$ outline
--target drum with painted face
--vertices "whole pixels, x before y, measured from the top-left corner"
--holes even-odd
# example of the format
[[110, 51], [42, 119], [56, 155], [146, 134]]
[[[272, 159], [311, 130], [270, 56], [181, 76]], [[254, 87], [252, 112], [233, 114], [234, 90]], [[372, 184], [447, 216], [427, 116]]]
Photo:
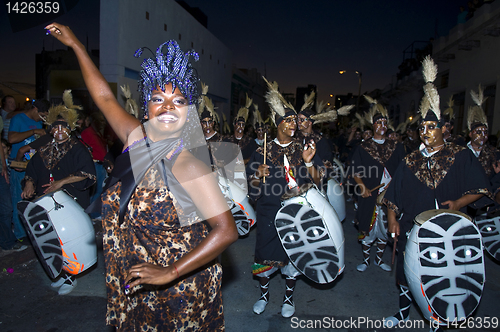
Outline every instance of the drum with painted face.
[[76, 275], [84, 271], [97, 262], [97, 249], [95, 239], [95, 232], [90, 218], [76, 201], [62, 189], [45, 195], [33, 201], [20, 201], [17, 205], [19, 215], [24, 224], [34, 248], [44, 269], [51, 278], [55, 278], [64, 270], [70, 274]]
[[500, 216], [490, 216], [482, 215], [476, 217], [475, 220], [477, 226], [482, 236], [482, 241], [484, 246], [486, 250], [495, 260], [500, 261]]
[[316, 187], [309, 183], [300, 187], [299, 191], [294, 195], [286, 195], [282, 196], [283, 204], [275, 218], [276, 229], [284, 249], [291, 261], [299, 271], [314, 282], [322, 284], [331, 282], [344, 270], [344, 236], [341, 222], [332, 206]]
[[249, 233], [250, 229], [256, 222], [256, 216], [253, 208], [245, 191], [240, 188], [239, 186], [222, 176], [219, 176], [219, 186], [225, 198], [235, 220], [239, 236], [243, 236]]
[[480, 301], [484, 287], [485, 275], [482, 244], [480, 232], [467, 215], [456, 211], [448, 210], [430, 210], [421, 213], [415, 219], [415, 224], [408, 238], [405, 251], [404, 269], [409, 288], [425, 318], [433, 322], [453, 321], [458, 322], [465, 320], [477, 307]]

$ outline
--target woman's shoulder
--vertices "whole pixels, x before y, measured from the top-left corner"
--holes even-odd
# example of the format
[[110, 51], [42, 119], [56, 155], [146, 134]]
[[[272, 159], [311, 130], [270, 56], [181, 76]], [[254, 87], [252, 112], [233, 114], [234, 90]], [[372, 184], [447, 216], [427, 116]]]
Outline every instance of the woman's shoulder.
[[211, 173], [211, 169], [202, 161], [197, 158], [190, 152], [184, 149], [179, 155], [176, 160], [173, 168], [174, 175], [180, 180], [182, 179], [186, 180], [189, 178], [195, 178], [206, 175]]

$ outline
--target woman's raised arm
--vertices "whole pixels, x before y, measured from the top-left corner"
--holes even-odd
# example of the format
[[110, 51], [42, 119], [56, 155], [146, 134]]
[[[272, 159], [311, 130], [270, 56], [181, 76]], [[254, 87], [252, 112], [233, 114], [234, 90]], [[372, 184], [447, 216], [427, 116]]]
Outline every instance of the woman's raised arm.
[[76, 54], [85, 83], [93, 100], [104, 115], [111, 126], [122, 142], [127, 146], [127, 138], [132, 131], [140, 125], [140, 121], [128, 113], [118, 102], [107, 82], [91, 59], [82, 43], [78, 40], [69, 27], [56, 23], [51, 23], [44, 28], [51, 32], [50, 34], [67, 46], [72, 48]]

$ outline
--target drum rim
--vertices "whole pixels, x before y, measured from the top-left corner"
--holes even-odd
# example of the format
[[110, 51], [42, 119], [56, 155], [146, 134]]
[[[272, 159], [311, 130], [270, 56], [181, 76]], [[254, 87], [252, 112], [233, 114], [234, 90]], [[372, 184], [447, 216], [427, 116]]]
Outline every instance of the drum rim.
[[[432, 210], [427, 210], [420, 213], [415, 216], [413, 221], [415, 225], [421, 226], [427, 221], [428, 221], [442, 214], [454, 214], [463, 217], [472, 222], [472, 218], [466, 214], [460, 211], [453, 210], [447, 209], [430, 209]], [[419, 222], [419, 218], [424, 220], [423, 222]], [[426, 218], [425, 218], [428, 214], [430, 216]]]
[[[298, 193], [293, 195], [290, 194], [292, 193], [286, 192], [280, 197], [281, 201], [285, 201], [292, 198], [297, 197], [303, 197], [311, 188], [315, 188], [315, 185], [312, 183], [305, 183], [300, 186], [299, 185]], [[303, 189], [306, 188], [308, 189]]]

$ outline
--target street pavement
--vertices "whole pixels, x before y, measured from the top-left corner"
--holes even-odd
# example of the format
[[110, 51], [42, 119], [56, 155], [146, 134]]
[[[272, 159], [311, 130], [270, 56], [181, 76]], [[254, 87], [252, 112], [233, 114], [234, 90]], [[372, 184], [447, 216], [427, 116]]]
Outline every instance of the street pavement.
[[[355, 270], [362, 260], [361, 248], [356, 239], [357, 232], [352, 223], [354, 213], [352, 204], [347, 202], [347, 217], [343, 224], [345, 239], [345, 270], [335, 281], [326, 285], [315, 284], [300, 276], [294, 291], [296, 310], [294, 317], [286, 319], [281, 316], [281, 305], [285, 291], [285, 279], [277, 272], [270, 281], [270, 301], [262, 315], [253, 314], [252, 307], [260, 295], [257, 279], [253, 278], [251, 271], [256, 233], [253, 229], [248, 236], [241, 238], [223, 253], [221, 260], [224, 268], [223, 287], [224, 312], [227, 331], [277, 332], [298, 330], [303, 331], [386, 331], [380, 327], [382, 318], [393, 315], [398, 309], [398, 290], [395, 284], [394, 272], [386, 272], [372, 264], [363, 274]], [[78, 277], [78, 284], [73, 292], [65, 296], [59, 296], [56, 289], [50, 287], [51, 280], [46, 275], [31, 247], [22, 252], [0, 256], [0, 282], [1, 286], [0, 307], [0, 332], [69, 332], [90, 331], [109, 332], [115, 329], [105, 326], [106, 296], [104, 262], [102, 252], [102, 238], [100, 230], [96, 227], [98, 250], [98, 263]], [[481, 302], [475, 314], [475, 323], [459, 331], [492, 331], [496, 329], [478, 328], [478, 322], [485, 322], [484, 317], [500, 319], [500, 264], [494, 261], [485, 252], [486, 282]], [[414, 304], [409, 315], [412, 324], [426, 324], [419, 328], [399, 330], [429, 331], [429, 326]], [[384, 255], [384, 261], [390, 264], [392, 251], [389, 245]], [[372, 247], [372, 262], [376, 248]]]

